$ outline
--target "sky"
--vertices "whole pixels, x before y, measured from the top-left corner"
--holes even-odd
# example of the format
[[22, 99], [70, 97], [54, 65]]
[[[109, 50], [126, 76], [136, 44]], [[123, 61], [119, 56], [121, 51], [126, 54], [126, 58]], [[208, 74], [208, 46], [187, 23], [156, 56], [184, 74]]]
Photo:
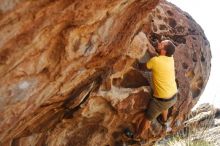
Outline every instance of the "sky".
[[201, 104], [203, 103], [207, 103], [207, 102], [212, 104], [216, 107], [220, 108], [220, 64], [220, 29], [219, 31], [220, 25], [220, 9], [219, 4], [220, 6], [220, 0], [169, 0], [168, 1], [174, 4], [180, 8], [184, 11], [188, 12], [193, 18], [203, 29], [210, 43], [211, 47], [212, 57], [211, 64], [211, 73], [207, 84], [203, 93], [200, 98], [198, 103], [197, 103], [196, 107]]

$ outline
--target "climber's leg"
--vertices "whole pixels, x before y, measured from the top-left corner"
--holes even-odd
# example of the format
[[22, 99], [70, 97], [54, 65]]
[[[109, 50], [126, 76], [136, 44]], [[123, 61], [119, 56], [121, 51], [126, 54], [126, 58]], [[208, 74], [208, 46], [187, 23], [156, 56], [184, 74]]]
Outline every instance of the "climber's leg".
[[171, 100], [165, 101], [158, 101], [159, 105], [160, 105], [161, 109], [163, 109], [161, 113], [161, 114], [162, 115], [157, 117], [157, 121], [162, 125], [166, 125], [165, 124], [167, 121], [169, 117], [168, 116], [168, 112], [171, 107], [176, 103], [177, 99], [178, 98], [174, 95]]
[[[137, 137], [143, 137], [143, 135], [148, 128], [149, 130], [150, 125], [152, 120], [156, 119], [161, 113], [163, 117], [164, 122], [165, 121], [167, 120], [168, 109], [176, 103], [177, 98], [175, 96], [172, 100], [164, 101], [158, 100], [158, 99], [154, 97], [153, 99], [152, 97], [147, 108], [145, 115], [141, 116], [141, 118], [136, 122], [137, 124], [135, 135]], [[128, 134], [124, 133], [128, 136], [129, 136], [129, 132]]]
[[169, 109], [165, 110], [161, 113], [163, 118], [163, 122], [166, 122], [167, 120], [168, 110]]
[[149, 103], [148, 107], [145, 113], [140, 120], [141, 121], [137, 121], [138, 124], [136, 133], [136, 137], [147, 137], [143, 135], [147, 132], [144, 132], [150, 128], [151, 121], [161, 114], [162, 109], [161, 111], [160, 108], [156, 102], [157, 102], [156, 100], [152, 98]]
[[175, 96], [172, 100], [168, 101], [163, 101], [156, 99], [158, 98], [152, 97], [150, 101], [144, 118], [142, 120], [139, 127], [138, 126], [137, 135], [139, 135], [140, 136], [144, 134], [144, 131], [148, 129], [150, 127], [151, 121], [152, 121], [157, 118], [160, 114], [162, 114], [164, 122], [165, 121], [167, 120], [168, 109], [175, 104], [176, 100], [176, 98]]

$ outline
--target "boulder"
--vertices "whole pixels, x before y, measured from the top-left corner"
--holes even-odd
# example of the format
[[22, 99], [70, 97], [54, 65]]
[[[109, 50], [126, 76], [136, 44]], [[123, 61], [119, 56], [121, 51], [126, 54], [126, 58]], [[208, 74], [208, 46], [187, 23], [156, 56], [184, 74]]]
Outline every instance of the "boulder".
[[[149, 60], [147, 49], [155, 51], [156, 42], [165, 39], [171, 39], [176, 46], [175, 58], [176, 80], [178, 87], [178, 102], [169, 111], [169, 116], [171, 120], [171, 134], [180, 129], [190, 110], [195, 105], [204, 89], [209, 77], [211, 65], [211, 53], [209, 43], [202, 29], [189, 14], [181, 10], [174, 5], [163, 0], [113, 0], [109, 1], [105, 0], [79, 0], [0, 0], [0, 7], [0, 136], [0, 145], [13, 145], [24, 146], [33, 145], [64, 146], [70, 145], [79, 146], [121, 145], [129, 143], [123, 136], [123, 128], [130, 127], [137, 121], [133, 120], [136, 114], [143, 113], [148, 107], [148, 102], [151, 97], [152, 90], [150, 74], [142, 65]], [[160, 138], [168, 134], [165, 129], [153, 124], [149, 134], [145, 136], [146, 145], [151, 145]]]

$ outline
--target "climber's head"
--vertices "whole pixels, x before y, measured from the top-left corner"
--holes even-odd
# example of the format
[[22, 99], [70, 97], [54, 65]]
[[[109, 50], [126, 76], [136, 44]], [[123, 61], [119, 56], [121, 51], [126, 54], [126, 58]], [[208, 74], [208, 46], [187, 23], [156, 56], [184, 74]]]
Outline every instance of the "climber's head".
[[158, 48], [155, 50], [161, 55], [165, 55], [169, 57], [170, 57], [174, 54], [175, 50], [175, 45], [169, 40], [165, 40], [161, 41], [158, 45]]

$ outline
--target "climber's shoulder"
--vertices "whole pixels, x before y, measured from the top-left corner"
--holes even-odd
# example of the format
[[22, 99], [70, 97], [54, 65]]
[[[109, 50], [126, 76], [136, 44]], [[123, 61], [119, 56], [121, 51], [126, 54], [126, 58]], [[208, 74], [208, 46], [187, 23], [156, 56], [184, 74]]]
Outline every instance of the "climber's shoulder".
[[146, 64], [147, 69], [150, 70], [152, 69], [153, 65], [157, 62], [158, 58], [158, 56], [154, 56], [156, 57], [152, 57]]

